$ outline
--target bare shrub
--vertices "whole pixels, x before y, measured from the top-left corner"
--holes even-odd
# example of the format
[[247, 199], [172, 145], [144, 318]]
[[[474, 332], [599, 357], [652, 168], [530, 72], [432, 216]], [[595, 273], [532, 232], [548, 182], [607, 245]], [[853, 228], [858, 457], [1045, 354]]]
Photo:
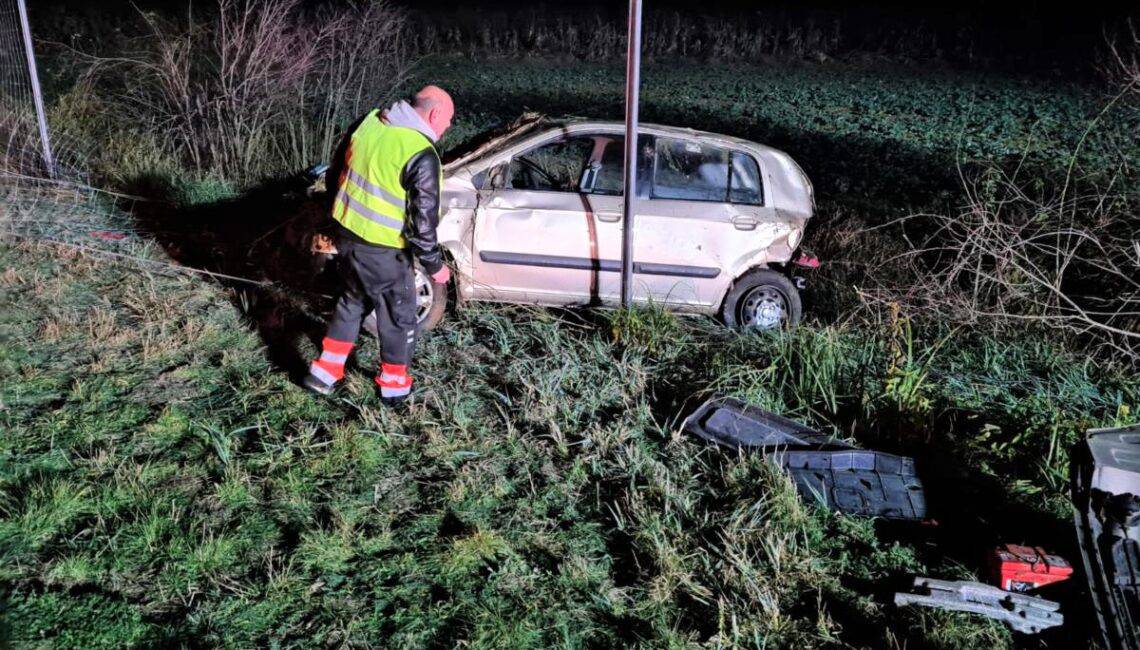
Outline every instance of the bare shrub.
[[1037, 180], [1035, 193], [1012, 172], [993, 165], [968, 180], [962, 175], [965, 200], [957, 213], [912, 215], [887, 226], [901, 226], [908, 248], [864, 269], [870, 285], [859, 293], [876, 318], [899, 309], [908, 317], [1015, 332], [1037, 327], [1063, 334], [1091, 351], [1122, 355], [1133, 362], [1140, 361], [1140, 197], [1137, 187], [1137, 163], [1122, 152], [1117, 161], [1097, 157], [1096, 169], [1080, 169], [1081, 149], [1093, 132], [1110, 119], [1135, 119], [1135, 99], [1140, 95], [1140, 38], [1131, 22], [1107, 42], [1098, 67], [1117, 90], [1083, 132], [1062, 175], [1051, 187]]
[[1135, 197], [1115, 185], [1124, 178], [1114, 175], [1105, 187], [1091, 187], [1078, 193], [1068, 184], [1051, 197], [1030, 196], [1013, 176], [997, 168], [990, 168], [973, 181], [965, 182], [966, 202], [958, 213], [910, 216], [906, 229], [921, 232], [907, 252], [883, 261], [882, 265], [906, 264], [909, 273], [875, 273], [876, 277], [906, 278], [862, 292], [869, 305], [901, 306], [907, 316], [1013, 332], [1039, 326], [1069, 335], [1089, 348], [1140, 358], [1140, 242], [1136, 238], [1140, 222], [1133, 209]]
[[398, 45], [404, 14], [382, 3], [307, 11], [302, 0], [222, 0], [213, 20], [178, 28], [146, 15], [151, 34], [137, 42], [135, 51], [117, 58], [94, 58], [88, 74], [100, 81], [91, 86], [112, 90], [105, 101], [117, 106], [136, 134], [159, 134], [160, 144], [200, 174], [213, 174], [241, 182], [301, 166], [327, 155], [339, 130], [366, 107], [392, 94], [405, 73]]
[[1130, 19], [1114, 34], [1106, 35], [1105, 41], [1106, 45], [1100, 57], [1101, 61], [1098, 66], [1104, 76], [1116, 85], [1127, 89], [1134, 94], [1140, 91], [1140, 36], [1134, 23]]

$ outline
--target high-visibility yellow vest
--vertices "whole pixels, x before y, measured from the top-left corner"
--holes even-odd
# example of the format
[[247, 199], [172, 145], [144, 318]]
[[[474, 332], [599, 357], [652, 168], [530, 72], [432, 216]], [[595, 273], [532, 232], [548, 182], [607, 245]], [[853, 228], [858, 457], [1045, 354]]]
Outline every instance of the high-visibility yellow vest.
[[401, 183], [403, 170], [412, 157], [428, 148], [433, 148], [430, 140], [420, 132], [410, 128], [386, 125], [379, 119], [378, 111], [372, 110], [352, 134], [331, 215], [346, 228], [369, 243], [396, 248], [404, 248], [405, 240], [402, 233], [406, 215], [406, 192]]

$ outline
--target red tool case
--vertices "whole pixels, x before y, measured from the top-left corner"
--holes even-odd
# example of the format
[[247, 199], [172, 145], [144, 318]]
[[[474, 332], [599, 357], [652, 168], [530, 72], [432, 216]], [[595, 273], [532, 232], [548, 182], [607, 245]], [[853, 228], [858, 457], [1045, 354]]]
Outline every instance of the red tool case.
[[1061, 557], [1047, 553], [1043, 548], [1008, 544], [993, 550], [990, 559], [991, 572], [999, 587], [1008, 591], [1024, 592], [1069, 578], [1073, 571], [1071, 565]]

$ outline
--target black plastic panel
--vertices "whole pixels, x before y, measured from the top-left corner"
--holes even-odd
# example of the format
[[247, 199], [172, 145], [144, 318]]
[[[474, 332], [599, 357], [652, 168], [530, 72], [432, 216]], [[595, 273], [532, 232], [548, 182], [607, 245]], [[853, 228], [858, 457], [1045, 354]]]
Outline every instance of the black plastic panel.
[[880, 452], [856, 449], [845, 442], [783, 417], [732, 398], [713, 398], [701, 405], [683, 424], [684, 430], [701, 438], [729, 448], [755, 450], [766, 453], [789, 473], [803, 499], [850, 514], [902, 519], [923, 519], [926, 515], [926, 504], [922, 484], [916, 474], [913, 459]]
[[686, 431], [711, 442], [734, 448], [774, 450], [778, 448], [853, 448], [846, 443], [801, 424], [733, 398], [715, 398], [704, 403], [686, 420], [683, 426]]
[[813, 499], [822, 506], [850, 514], [900, 519], [922, 519], [926, 517], [926, 503], [922, 484], [915, 472], [913, 459], [874, 451], [853, 450], [849, 451], [788, 451], [781, 454], [781, 464], [791, 475], [799, 492], [806, 498]]

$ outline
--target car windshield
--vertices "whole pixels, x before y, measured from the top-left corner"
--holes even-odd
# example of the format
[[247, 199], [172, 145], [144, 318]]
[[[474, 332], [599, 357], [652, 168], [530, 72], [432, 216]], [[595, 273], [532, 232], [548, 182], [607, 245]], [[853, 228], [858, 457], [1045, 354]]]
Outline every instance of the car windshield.
[[479, 132], [447, 148], [441, 155], [442, 162], [446, 165], [476, 153], [483, 149], [497, 149], [510, 146], [523, 137], [533, 134], [535, 129], [542, 125], [551, 124], [540, 116], [526, 114], [507, 125]]

